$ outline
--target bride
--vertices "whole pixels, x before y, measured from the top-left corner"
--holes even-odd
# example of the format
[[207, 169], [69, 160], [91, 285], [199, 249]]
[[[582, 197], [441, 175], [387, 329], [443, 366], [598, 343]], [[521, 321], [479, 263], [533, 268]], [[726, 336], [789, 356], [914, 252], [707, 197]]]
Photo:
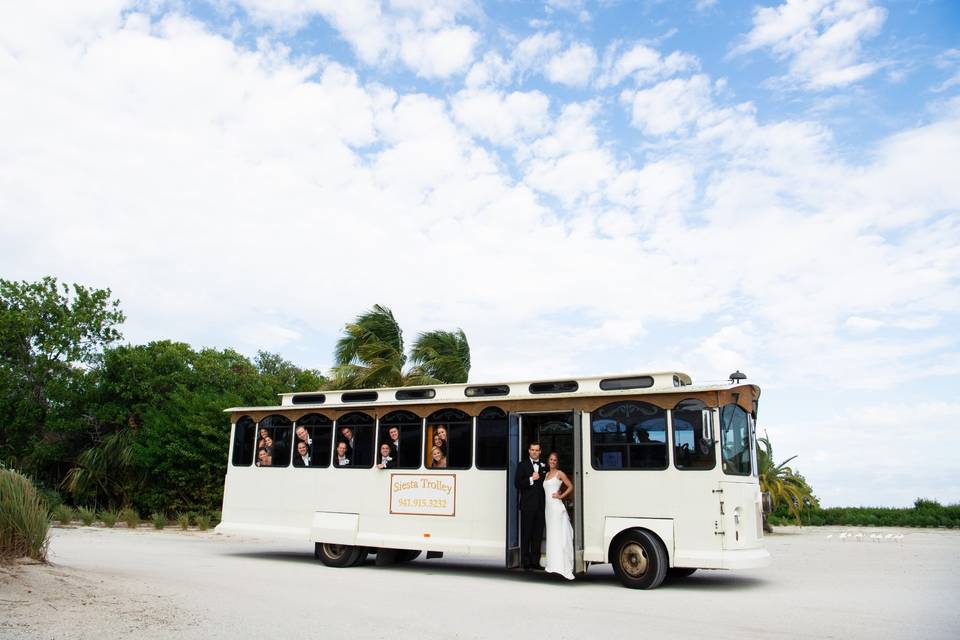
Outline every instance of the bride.
[[558, 574], [570, 580], [574, 579], [573, 570], [574, 559], [573, 540], [573, 530], [563, 501], [573, 490], [572, 484], [566, 474], [558, 468], [558, 455], [554, 452], [548, 456], [548, 471], [543, 483], [545, 496], [546, 554], [546, 571]]

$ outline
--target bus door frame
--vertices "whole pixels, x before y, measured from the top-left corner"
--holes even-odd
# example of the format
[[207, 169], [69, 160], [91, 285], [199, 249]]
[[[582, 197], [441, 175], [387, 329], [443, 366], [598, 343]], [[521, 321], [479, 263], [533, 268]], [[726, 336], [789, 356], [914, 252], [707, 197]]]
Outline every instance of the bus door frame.
[[586, 565], [584, 561], [584, 540], [583, 481], [584, 477], [583, 470], [583, 443], [582, 439], [583, 417], [583, 412], [575, 410], [573, 414], [574, 460], [573, 476], [572, 480], [574, 487], [574, 520], [573, 524], [574, 538], [574, 574], [586, 573]]
[[[521, 457], [522, 413], [508, 413], [508, 465], [506, 483], [506, 538], [505, 567], [512, 569], [521, 567], [518, 492], [514, 483], [515, 473]], [[583, 573], [587, 570], [583, 556], [584, 552], [583, 469], [583, 411], [573, 410], [572, 415], [574, 451], [574, 464], [572, 481], [574, 486], [574, 573]]]
[[520, 458], [521, 416], [517, 413], [508, 413], [508, 459], [506, 479], [506, 500], [505, 565], [507, 569], [519, 568], [521, 564], [520, 549], [518, 491], [514, 483], [514, 479]]

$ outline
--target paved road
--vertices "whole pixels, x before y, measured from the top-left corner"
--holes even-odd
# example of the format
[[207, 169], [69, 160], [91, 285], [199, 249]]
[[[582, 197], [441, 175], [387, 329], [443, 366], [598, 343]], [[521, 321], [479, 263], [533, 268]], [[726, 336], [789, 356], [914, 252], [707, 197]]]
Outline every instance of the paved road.
[[755, 638], [955, 638], [960, 627], [960, 532], [904, 530], [903, 542], [839, 542], [837, 529], [790, 530], [767, 539], [775, 564], [767, 569], [736, 572], [703, 571], [650, 592], [622, 589], [608, 566], [592, 567], [585, 579], [570, 583], [542, 575], [507, 572], [493, 563], [462, 558], [417, 561], [401, 566], [330, 569], [316, 563], [308, 546], [196, 533], [60, 528], [54, 530], [50, 551], [53, 566], [22, 566], [0, 572], [0, 629], [1, 638], [103, 638], [131, 632], [139, 638], [178, 636], [188, 638], [285, 637], [362, 638], [497, 638], [541, 633], [550, 638]]

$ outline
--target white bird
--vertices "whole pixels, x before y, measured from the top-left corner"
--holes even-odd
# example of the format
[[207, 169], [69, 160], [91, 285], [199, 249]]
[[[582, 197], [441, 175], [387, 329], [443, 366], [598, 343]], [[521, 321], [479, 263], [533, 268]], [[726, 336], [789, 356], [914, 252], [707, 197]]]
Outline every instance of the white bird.
[[901, 543], [905, 535], [901, 534], [896, 534], [898, 535], [894, 536], [894, 540], [899, 543], [900, 541]]
[[886, 540], [890, 540], [894, 538], [895, 537], [894, 534], [891, 533], [887, 533], [885, 537]]
[[863, 540], [863, 533], [861, 532], [857, 532], [854, 537], [856, 538], [857, 542], [862, 542]]
[[833, 534], [830, 534], [826, 536], [827, 541], [828, 540], [832, 540], [833, 536]]
[[839, 536], [840, 540], [844, 540], [845, 541], [848, 537], [848, 533], [846, 532], [842, 532]]

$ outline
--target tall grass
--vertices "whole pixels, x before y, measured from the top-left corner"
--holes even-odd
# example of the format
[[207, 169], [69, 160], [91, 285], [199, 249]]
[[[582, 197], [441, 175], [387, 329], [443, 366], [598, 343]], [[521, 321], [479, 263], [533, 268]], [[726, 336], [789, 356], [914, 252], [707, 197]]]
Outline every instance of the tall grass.
[[166, 526], [167, 522], [167, 518], [165, 514], [158, 512], [156, 512], [151, 515], [151, 517], [154, 528], [158, 530], [162, 530]]
[[76, 513], [81, 522], [85, 526], [90, 526], [94, 523], [96, 519], [96, 515], [95, 511], [89, 508], [85, 507], [78, 507]]
[[211, 521], [210, 515], [198, 515], [196, 518], [196, 523], [198, 527], [201, 531], [205, 531], [209, 528]]
[[120, 519], [125, 522], [128, 528], [134, 528], [138, 527], [141, 521], [139, 513], [135, 509], [128, 508], [121, 511], [119, 515]]
[[46, 558], [50, 521], [46, 505], [31, 481], [16, 471], [0, 468], [0, 559], [10, 559], [26, 556], [43, 562]]
[[116, 511], [108, 510], [104, 510], [99, 513], [99, 518], [103, 524], [105, 528], [113, 528], [117, 522], [119, 518], [119, 513]]
[[73, 520], [75, 516], [74, 510], [69, 505], [61, 504], [55, 507], [51, 512], [52, 519], [65, 526], [70, 524]]
[[189, 528], [190, 520], [190, 515], [187, 513], [178, 513], [176, 516], [176, 520], [181, 529], [182, 530], [186, 530]]

